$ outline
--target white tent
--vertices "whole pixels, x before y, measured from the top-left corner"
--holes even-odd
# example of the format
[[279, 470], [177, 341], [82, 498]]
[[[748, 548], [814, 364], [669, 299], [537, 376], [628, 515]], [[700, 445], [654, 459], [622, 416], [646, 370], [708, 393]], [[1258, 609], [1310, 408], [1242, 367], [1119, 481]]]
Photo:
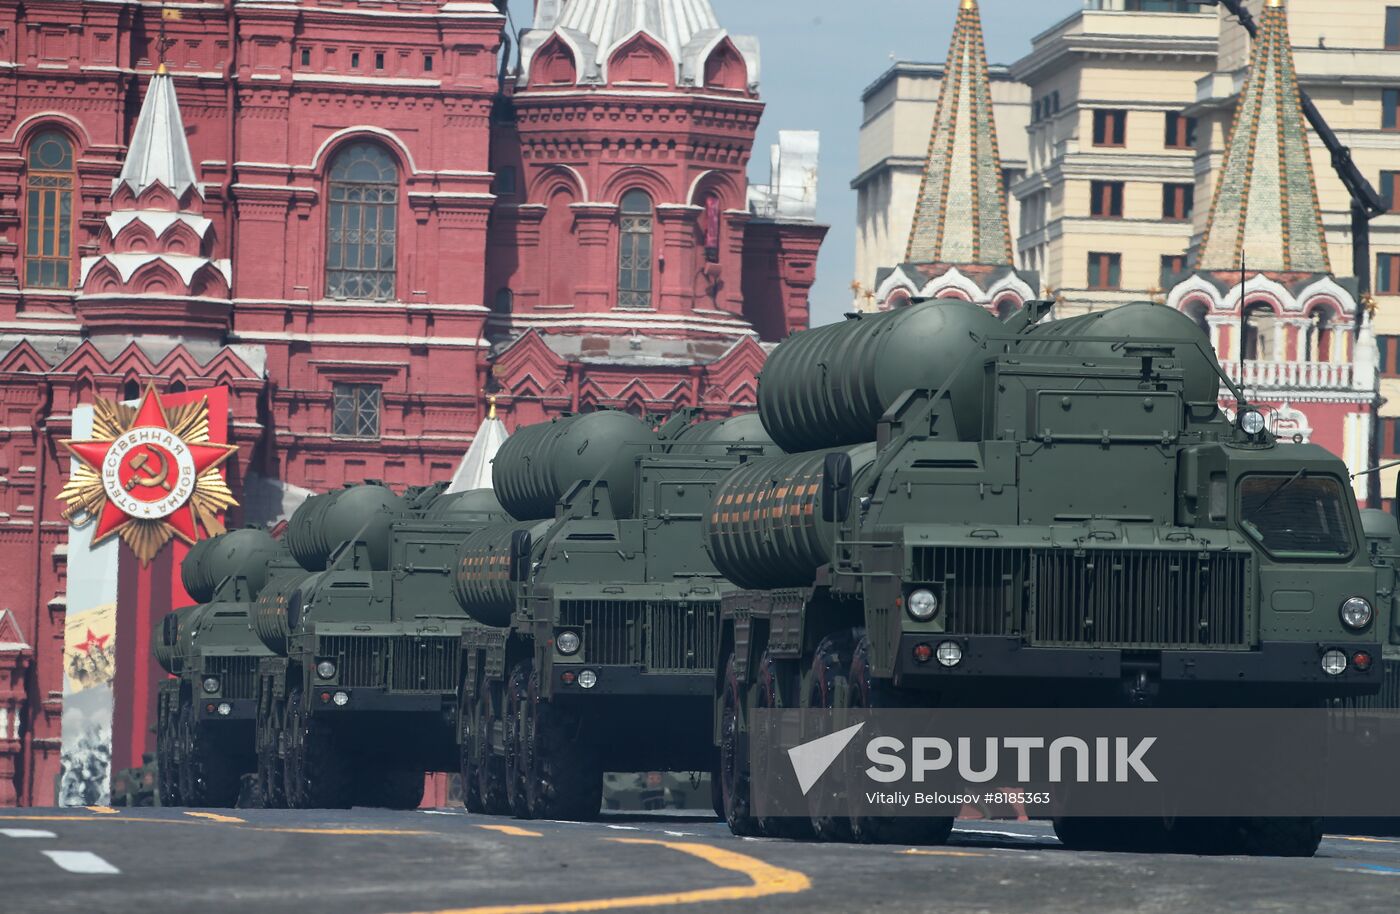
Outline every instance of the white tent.
[[447, 492], [454, 493], [475, 489], [492, 487], [492, 462], [497, 452], [508, 436], [504, 423], [496, 417], [495, 405], [493, 400], [488, 416], [479, 427], [472, 442], [453, 476]]

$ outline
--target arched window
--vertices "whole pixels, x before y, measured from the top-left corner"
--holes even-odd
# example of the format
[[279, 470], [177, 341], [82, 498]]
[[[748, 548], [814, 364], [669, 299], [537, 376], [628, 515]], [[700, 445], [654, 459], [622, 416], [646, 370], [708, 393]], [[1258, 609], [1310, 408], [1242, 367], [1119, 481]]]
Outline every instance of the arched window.
[[497, 290], [494, 297], [492, 305], [492, 312], [499, 314], [510, 314], [513, 309], [513, 291], [506, 286]]
[[398, 174], [394, 162], [383, 148], [374, 143], [353, 143], [335, 155], [330, 169], [326, 256], [326, 284], [328, 297], [361, 300], [391, 300], [395, 298], [396, 270], [395, 245], [397, 232]]
[[1317, 307], [1310, 312], [1304, 361], [1327, 362], [1331, 360], [1332, 337], [1332, 326], [1331, 315], [1327, 307]]
[[141, 393], [140, 383], [134, 379], [128, 379], [123, 386], [123, 401], [135, 401], [140, 399]]
[[30, 145], [27, 157], [25, 279], [26, 286], [45, 288], [69, 288], [73, 226], [72, 206], [75, 180], [73, 148], [67, 137], [55, 130], [37, 134]]
[[652, 248], [654, 221], [651, 200], [644, 191], [631, 189], [621, 199], [621, 234], [619, 252], [618, 306], [625, 308], [652, 308]]
[[1278, 324], [1273, 308], [1267, 304], [1256, 302], [1245, 307], [1242, 343], [1242, 359], [1272, 361], [1275, 351], [1275, 336]]

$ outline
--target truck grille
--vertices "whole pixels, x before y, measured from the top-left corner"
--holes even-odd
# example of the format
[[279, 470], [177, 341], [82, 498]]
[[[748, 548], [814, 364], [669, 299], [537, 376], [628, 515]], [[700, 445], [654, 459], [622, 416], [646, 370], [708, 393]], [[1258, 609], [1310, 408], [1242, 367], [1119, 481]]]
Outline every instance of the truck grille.
[[457, 637], [404, 635], [384, 636], [337, 636], [319, 636], [317, 657], [334, 659], [339, 670], [338, 684], [348, 687], [387, 688], [392, 691], [409, 692], [455, 692], [459, 684], [460, 645]]
[[581, 629], [584, 660], [594, 664], [639, 665], [653, 671], [685, 671], [711, 669], [715, 661], [719, 603], [703, 601], [564, 600], [560, 602], [559, 625]]
[[457, 638], [401, 636], [393, 638], [390, 658], [391, 690], [399, 691], [456, 692], [459, 682], [458, 668], [461, 654]]
[[1207, 553], [1187, 551], [998, 549], [916, 547], [911, 579], [939, 587], [949, 633], [1029, 636], [1031, 643], [1051, 646], [1095, 646], [1150, 649], [1241, 648], [1250, 645], [1250, 614], [1246, 598], [1250, 556], [1242, 553]]
[[205, 656], [204, 661], [204, 676], [217, 676], [221, 683], [221, 697], [231, 699], [246, 699], [255, 697], [257, 676], [258, 658], [239, 656]]

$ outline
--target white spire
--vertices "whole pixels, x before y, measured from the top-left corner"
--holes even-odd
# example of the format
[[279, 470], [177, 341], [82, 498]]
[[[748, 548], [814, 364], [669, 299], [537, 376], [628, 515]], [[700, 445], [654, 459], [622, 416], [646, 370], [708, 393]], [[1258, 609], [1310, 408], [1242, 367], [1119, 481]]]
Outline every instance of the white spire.
[[478, 428], [468, 449], [454, 475], [446, 493], [454, 493], [478, 489], [492, 489], [492, 464], [497, 452], [508, 436], [504, 423], [496, 415], [495, 401], [493, 396], [488, 416]]
[[173, 80], [162, 66], [151, 79], [120, 175], [113, 184], [113, 192], [123, 183], [137, 195], [153, 184], [160, 183], [178, 199], [192, 186], [202, 196], [188, 145]]

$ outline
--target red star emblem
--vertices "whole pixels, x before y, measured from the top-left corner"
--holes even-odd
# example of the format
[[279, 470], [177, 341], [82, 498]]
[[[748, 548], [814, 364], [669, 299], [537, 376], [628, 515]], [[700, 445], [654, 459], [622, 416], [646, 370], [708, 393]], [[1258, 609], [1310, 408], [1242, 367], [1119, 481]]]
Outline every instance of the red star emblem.
[[93, 535], [94, 544], [114, 534], [135, 520], [164, 522], [183, 540], [192, 544], [198, 536], [194, 511], [189, 502], [200, 473], [221, 464], [236, 450], [236, 446], [189, 443], [175, 436], [154, 387], [147, 387], [131, 425], [113, 440], [65, 441], [69, 450], [101, 478], [107, 497], [102, 506]]
[[85, 641], [76, 645], [75, 648], [83, 650], [86, 654], [91, 655], [94, 648], [100, 650], [104, 648], [106, 643], [110, 638], [110, 635], [96, 636], [89, 627], [87, 630], [87, 637]]

